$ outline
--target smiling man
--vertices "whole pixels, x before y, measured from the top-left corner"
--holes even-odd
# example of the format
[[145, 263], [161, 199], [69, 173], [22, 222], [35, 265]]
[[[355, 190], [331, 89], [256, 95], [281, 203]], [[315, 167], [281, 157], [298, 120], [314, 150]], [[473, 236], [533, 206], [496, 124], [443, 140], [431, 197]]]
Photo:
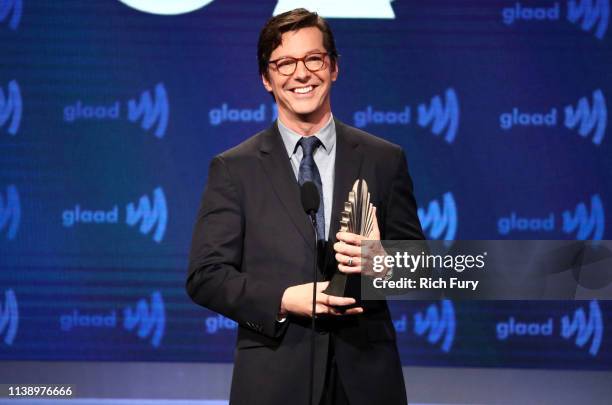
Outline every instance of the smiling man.
[[[333, 272], [360, 273], [360, 236], [338, 231], [343, 204], [355, 180], [361, 178], [367, 181], [376, 210], [377, 224], [369, 239], [423, 239], [404, 152], [398, 146], [344, 124], [332, 116], [330, 99], [332, 86], [339, 74], [338, 55], [332, 33], [326, 21], [305, 9], [296, 9], [269, 19], [261, 32], [258, 45], [259, 70], [265, 89], [272, 94], [278, 106], [278, 119], [272, 126], [213, 159], [194, 230], [186, 288], [193, 301], [234, 320], [239, 324], [230, 402], [234, 404], [308, 404], [309, 384], [312, 294], [312, 270], [315, 262], [319, 269], [317, 285], [313, 404], [405, 404], [407, 400], [394, 331], [386, 301], [363, 301], [356, 297], [337, 297], [323, 293]], [[315, 234], [300, 201], [300, 185], [307, 181], [315, 183], [321, 198], [316, 231], [320, 244], [319, 257], [314, 257]]]
[[313, 134], [321, 129], [331, 118], [330, 94], [332, 82], [336, 81], [338, 75], [337, 54], [333, 42], [329, 45], [334, 47], [328, 51], [324, 44], [325, 40], [324, 34], [317, 26], [287, 32], [280, 38], [267, 38], [263, 36], [278, 34], [273, 32], [263, 32], [260, 42], [260, 57], [269, 52], [271, 47], [278, 44], [267, 57], [260, 59], [260, 71], [265, 89], [273, 94], [278, 107], [278, 113], [280, 121], [286, 124], [289, 129], [301, 135]]

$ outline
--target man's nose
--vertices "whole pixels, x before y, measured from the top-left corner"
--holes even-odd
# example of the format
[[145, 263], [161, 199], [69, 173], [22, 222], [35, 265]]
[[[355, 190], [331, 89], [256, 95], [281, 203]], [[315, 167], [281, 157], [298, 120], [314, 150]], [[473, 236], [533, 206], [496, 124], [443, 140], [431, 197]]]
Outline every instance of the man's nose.
[[296, 70], [294, 73], [294, 78], [299, 80], [308, 79], [311, 73], [305, 66], [305, 61], [302, 60], [297, 62]]

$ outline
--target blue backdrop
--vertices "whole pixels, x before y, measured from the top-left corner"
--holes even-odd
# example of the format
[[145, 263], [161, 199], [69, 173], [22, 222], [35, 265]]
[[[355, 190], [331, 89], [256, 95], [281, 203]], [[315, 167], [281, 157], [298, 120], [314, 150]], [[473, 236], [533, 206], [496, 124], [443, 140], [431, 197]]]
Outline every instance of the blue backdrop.
[[[276, 110], [257, 73], [256, 42], [263, 23], [286, 1], [209, 0], [188, 14], [164, 15], [140, 11], [119, 1], [63, 1], [0, 0], [0, 359], [232, 362], [236, 323], [194, 305], [183, 291], [191, 233], [210, 158], [271, 124]], [[611, 239], [612, 225], [612, 149], [607, 122], [607, 100], [612, 91], [612, 36], [608, 29], [610, 0], [552, 1], [376, 1], [358, 3], [305, 1], [304, 6], [325, 6], [340, 52], [340, 75], [332, 94], [334, 115], [340, 119], [405, 147], [424, 229], [430, 239]], [[407, 365], [612, 369], [611, 302], [392, 302], [402, 361]]]

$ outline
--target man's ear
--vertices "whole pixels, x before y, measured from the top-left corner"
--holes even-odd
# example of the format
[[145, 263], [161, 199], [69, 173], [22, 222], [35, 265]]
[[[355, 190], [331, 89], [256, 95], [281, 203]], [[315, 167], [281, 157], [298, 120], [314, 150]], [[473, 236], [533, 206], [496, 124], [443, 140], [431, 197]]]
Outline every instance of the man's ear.
[[331, 78], [332, 82], [335, 82], [337, 79], [339, 70], [338, 65], [338, 60], [336, 60], [333, 64], [331, 74]]
[[272, 88], [271, 84], [266, 76], [266, 74], [262, 74], [261, 77], [263, 85], [268, 92], [272, 92]]

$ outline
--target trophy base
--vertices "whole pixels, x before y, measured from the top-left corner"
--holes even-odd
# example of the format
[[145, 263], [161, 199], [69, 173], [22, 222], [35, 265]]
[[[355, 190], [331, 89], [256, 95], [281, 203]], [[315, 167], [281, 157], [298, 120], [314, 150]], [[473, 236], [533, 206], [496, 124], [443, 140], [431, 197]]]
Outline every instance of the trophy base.
[[323, 292], [328, 295], [338, 296], [342, 297], [346, 296], [347, 291], [348, 275], [337, 271], [333, 275], [327, 287]]
[[324, 293], [330, 295], [342, 297], [352, 297], [359, 301], [360, 276], [355, 274], [347, 274], [337, 271], [333, 275], [327, 287], [323, 292]]

